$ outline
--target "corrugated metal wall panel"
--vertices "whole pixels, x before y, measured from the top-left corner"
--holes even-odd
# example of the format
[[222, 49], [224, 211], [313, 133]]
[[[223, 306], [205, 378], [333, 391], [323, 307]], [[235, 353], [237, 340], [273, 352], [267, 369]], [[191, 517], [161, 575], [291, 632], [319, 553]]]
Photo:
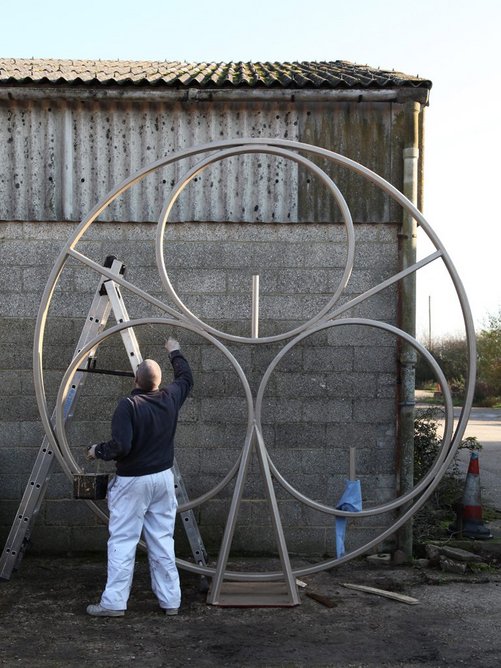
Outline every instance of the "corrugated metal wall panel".
[[[298, 117], [301, 141], [306, 143], [324, 147], [360, 163], [402, 190], [403, 164], [402, 158], [404, 113], [402, 105], [386, 102], [371, 103], [345, 102], [316, 102], [315, 105], [298, 105]], [[401, 209], [390, 198], [368, 181], [344, 167], [339, 167], [330, 161], [314, 158], [315, 162], [334, 180], [345, 197], [355, 222], [379, 222], [400, 221]], [[299, 219], [305, 222], [318, 221], [341, 221], [340, 212], [332, 196], [325, 197], [325, 188], [301, 166], [299, 173], [300, 192], [299, 201]]]
[[[176, 150], [225, 138], [240, 136], [298, 138], [298, 122], [291, 103], [277, 102], [254, 104], [235, 102], [212, 104], [208, 102], [108, 101], [96, 100], [38, 101], [3, 101], [0, 110], [0, 145], [6, 147], [0, 169], [0, 218], [4, 220], [80, 220], [112, 189], [137, 170]], [[182, 193], [173, 212], [172, 220], [255, 221], [297, 221], [297, 165], [291, 161], [260, 155], [229, 158], [210, 167]], [[156, 221], [173, 185], [196, 159], [182, 161], [147, 177], [115, 202], [100, 218], [104, 220], [133, 221]]]

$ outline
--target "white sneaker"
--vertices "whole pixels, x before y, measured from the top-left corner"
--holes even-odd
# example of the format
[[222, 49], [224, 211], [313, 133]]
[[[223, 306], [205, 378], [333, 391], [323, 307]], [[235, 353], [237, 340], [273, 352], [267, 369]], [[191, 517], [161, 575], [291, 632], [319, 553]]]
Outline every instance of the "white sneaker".
[[165, 614], [165, 615], [169, 616], [173, 616], [178, 615], [178, 608], [166, 608], [165, 610], [164, 608]]
[[89, 604], [86, 610], [87, 614], [92, 616], [103, 617], [119, 617], [124, 616], [125, 612], [124, 610], [115, 610], [107, 609], [101, 606], [101, 604]]

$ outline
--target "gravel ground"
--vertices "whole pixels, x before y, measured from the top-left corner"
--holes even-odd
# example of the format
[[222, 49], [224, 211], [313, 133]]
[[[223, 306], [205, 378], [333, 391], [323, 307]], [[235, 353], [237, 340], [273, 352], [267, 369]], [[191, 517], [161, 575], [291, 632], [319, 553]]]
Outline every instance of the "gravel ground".
[[[318, 666], [464, 666], [499, 667], [501, 659], [501, 570], [492, 569], [481, 574], [455, 575], [432, 569], [419, 570], [411, 567], [370, 568], [364, 560], [349, 563], [337, 569], [302, 578], [308, 584], [301, 592], [301, 605], [293, 608], [227, 608], [208, 606], [198, 577], [182, 572], [183, 603], [178, 617], [163, 617], [150, 590], [148, 567], [143, 554], [138, 559], [129, 609], [123, 618], [91, 618], [85, 614], [86, 604], [97, 601], [105, 578], [104, 555], [47, 558], [28, 554], [9, 580], [0, 584], [0, 666], [66, 667], [163, 666], [283, 666], [287, 667]], [[411, 605], [342, 587], [345, 582], [362, 584], [409, 595], [419, 600], [418, 604]], [[332, 608], [309, 597], [311, 593], [327, 597]], [[256, 568], [276, 567], [265, 560], [256, 560]]]

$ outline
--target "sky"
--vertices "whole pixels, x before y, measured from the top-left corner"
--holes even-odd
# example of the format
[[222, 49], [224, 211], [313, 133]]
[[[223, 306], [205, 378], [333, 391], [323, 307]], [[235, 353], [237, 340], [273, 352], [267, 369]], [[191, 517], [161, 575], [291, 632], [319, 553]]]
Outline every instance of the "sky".
[[[20, 2], [0, 0], [4, 28], [0, 43], [0, 57], [91, 59], [211, 61], [326, 61], [343, 60], [417, 75], [433, 82], [426, 118], [424, 202], [423, 213], [448, 253], [465, 288], [477, 331], [486, 326], [489, 315], [498, 314], [501, 308], [501, 285], [500, 281], [501, 225], [499, 204], [501, 136], [498, 126], [501, 103], [501, 2], [497, 0], [423, 0], [416, 2], [398, 0], [255, 0], [251, 2], [220, 0], [142, 0], [87, 0], [81, 4], [62, 0], [27, 0]], [[463, 335], [464, 327], [454, 290], [447, 275], [436, 264], [418, 272], [417, 336], [424, 341]], [[430, 249], [420, 233], [417, 252], [422, 256]]]

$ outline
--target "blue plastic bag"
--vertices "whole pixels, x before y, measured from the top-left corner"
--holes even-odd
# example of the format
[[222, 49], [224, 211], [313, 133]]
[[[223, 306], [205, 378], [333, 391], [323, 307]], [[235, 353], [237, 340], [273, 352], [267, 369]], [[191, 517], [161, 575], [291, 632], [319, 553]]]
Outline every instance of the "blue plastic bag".
[[[362, 501], [360, 480], [347, 480], [345, 489], [336, 507], [339, 510], [354, 512], [360, 512], [362, 509]], [[347, 521], [347, 517], [335, 517], [336, 546], [337, 558], [342, 557], [345, 553], [345, 547], [344, 542], [346, 531]]]

